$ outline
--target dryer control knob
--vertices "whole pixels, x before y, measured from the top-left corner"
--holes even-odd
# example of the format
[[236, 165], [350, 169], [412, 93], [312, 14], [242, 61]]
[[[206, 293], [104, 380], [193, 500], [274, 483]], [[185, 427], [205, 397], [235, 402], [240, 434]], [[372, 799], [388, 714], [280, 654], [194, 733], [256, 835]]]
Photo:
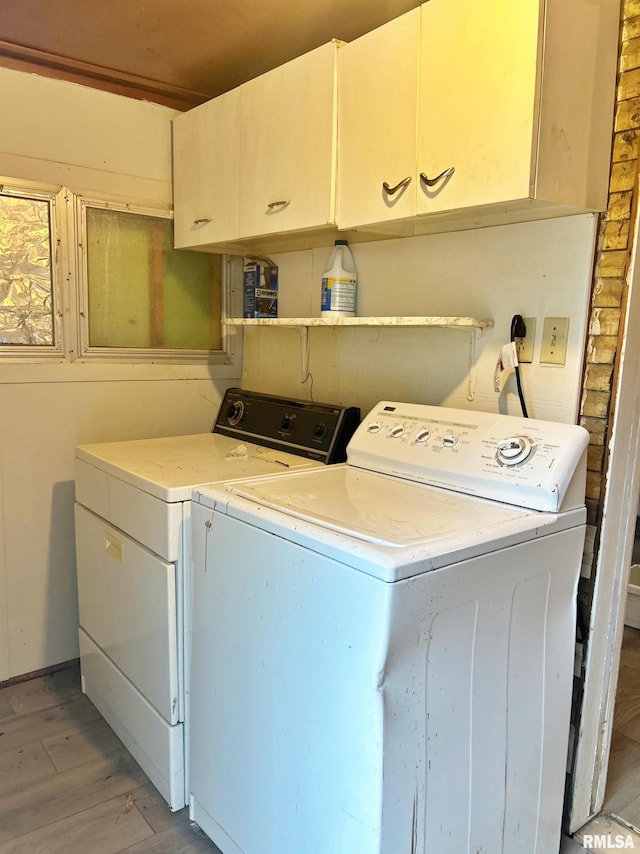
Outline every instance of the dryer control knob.
[[227, 415], [227, 420], [230, 426], [235, 426], [239, 424], [243, 417], [245, 412], [244, 402], [238, 400], [230, 405]]
[[293, 428], [294, 419], [289, 415], [285, 415], [282, 419], [280, 425], [280, 429], [284, 431], [289, 431]]
[[496, 456], [497, 460], [501, 465], [508, 466], [513, 466], [518, 465], [525, 461], [530, 456], [534, 449], [533, 442], [528, 437], [522, 436], [512, 436], [498, 442]]
[[313, 431], [313, 436], [318, 439], [322, 438], [326, 433], [327, 428], [325, 424], [320, 422], [314, 426]]

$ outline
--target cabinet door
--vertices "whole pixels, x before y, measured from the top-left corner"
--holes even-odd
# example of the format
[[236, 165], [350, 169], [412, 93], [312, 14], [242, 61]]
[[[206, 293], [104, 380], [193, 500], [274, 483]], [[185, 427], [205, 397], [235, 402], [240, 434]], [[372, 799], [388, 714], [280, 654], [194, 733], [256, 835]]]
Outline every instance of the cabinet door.
[[240, 200], [240, 228], [242, 238], [312, 228], [334, 223], [336, 122], [335, 111], [336, 43], [331, 42], [241, 86], [241, 113], [239, 145], [242, 166]]
[[174, 240], [176, 248], [188, 248], [237, 239], [239, 232], [238, 203], [239, 181], [239, 157], [237, 140], [239, 95], [237, 89], [232, 91], [175, 118], [173, 124], [174, 216]]
[[[420, 18], [420, 8], [410, 12], [342, 47], [338, 55], [338, 223], [342, 229], [414, 216], [416, 200], [416, 115]], [[392, 189], [407, 178], [411, 182], [393, 192], [385, 191], [384, 182]]]
[[431, 187], [419, 178], [417, 214], [444, 211], [506, 201], [526, 199], [534, 194], [533, 182], [536, 148], [538, 72], [542, 33], [540, 0], [455, 0], [432, 0], [421, 7], [420, 89], [419, 98], [418, 171], [432, 179], [453, 166], [454, 173]]

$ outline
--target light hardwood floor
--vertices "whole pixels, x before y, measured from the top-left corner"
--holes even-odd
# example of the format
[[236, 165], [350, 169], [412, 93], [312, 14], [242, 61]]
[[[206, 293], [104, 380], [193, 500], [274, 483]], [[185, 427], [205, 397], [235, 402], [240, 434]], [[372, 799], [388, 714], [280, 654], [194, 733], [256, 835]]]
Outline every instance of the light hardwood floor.
[[[625, 838], [630, 837], [635, 850], [640, 850], [640, 835], [637, 831], [640, 826], [640, 631], [625, 625], [615, 708], [611, 749], [604, 803], [600, 814], [576, 834], [576, 839], [582, 839], [584, 834], [622, 834]], [[571, 850], [561, 848], [561, 854], [571, 854]]]
[[560, 850], [560, 854], [584, 854], [589, 851], [583, 847], [576, 841], [567, 837], [563, 837], [561, 841]]
[[[220, 854], [219, 849], [189, 821], [186, 809], [173, 814], [134, 760], [80, 689], [79, 668], [73, 667], [54, 674], [0, 689], [0, 854], [189, 854]], [[560, 854], [577, 854], [585, 851], [575, 841], [564, 838]]]
[[81, 694], [78, 667], [73, 667], [54, 674], [0, 689], [0, 854], [115, 854], [126, 851], [130, 854], [220, 854], [219, 849], [196, 827], [189, 822], [186, 809], [173, 815], [140, 768], [87, 698]]
[[640, 630], [625, 626], [615, 707], [612, 742], [603, 812], [614, 815], [636, 828], [640, 828]]

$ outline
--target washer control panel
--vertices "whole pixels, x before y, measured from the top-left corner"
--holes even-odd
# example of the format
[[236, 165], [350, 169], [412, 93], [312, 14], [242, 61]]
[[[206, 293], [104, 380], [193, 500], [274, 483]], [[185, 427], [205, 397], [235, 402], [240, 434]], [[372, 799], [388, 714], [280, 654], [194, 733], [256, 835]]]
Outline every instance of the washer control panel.
[[[576, 476], [584, 480], [586, 452], [589, 439], [587, 431], [580, 426], [511, 416], [433, 406], [382, 401], [366, 416], [348, 445], [348, 462], [356, 466], [483, 497], [534, 509], [555, 511], [560, 509], [566, 493]], [[584, 505], [584, 484], [571, 491], [580, 495], [577, 506]]]

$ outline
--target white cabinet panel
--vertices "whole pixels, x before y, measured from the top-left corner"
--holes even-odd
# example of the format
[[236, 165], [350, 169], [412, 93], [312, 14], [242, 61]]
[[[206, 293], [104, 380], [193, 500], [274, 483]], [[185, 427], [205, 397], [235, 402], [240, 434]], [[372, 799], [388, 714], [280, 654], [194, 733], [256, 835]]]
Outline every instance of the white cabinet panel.
[[335, 152], [336, 42], [331, 42], [241, 86], [241, 127], [239, 139], [241, 168], [240, 219], [241, 236], [246, 237], [326, 226], [334, 221], [335, 169]]
[[187, 248], [237, 240], [239, 233], [239, 153], [238, 149], [239, 117], [239, 91], [234, 90], [175, 118], [173, 122], [174, 170], [174, 240], [177, 247]]
[[480, 5], [474, 0], [458, 0], [454, 3], [435, 0], [422, 6], [421, 27], [417, 173], [433, 179], [453, 166], [455, 173], [430, 188], [421, 177], [417, 194], [417, 214], [429, 213], [528, 198], [535, 194], [534, 174], [536, 149], [538, 76], [538, 57], [542, 50], [542, 29], [544, 5], [538, 0], [488, 0]]
[[[419, 7], [341, 48], [338, 57], [339, 81], [338, 133], [338, 220], [341, 228], [415, 215], [416, 201], [416, 151], [418, 60], [420, 24], [420, 11]], [[409, 183], [393, 192], [385, 191], [384, 182], [392, 189], [408, 178]]]

